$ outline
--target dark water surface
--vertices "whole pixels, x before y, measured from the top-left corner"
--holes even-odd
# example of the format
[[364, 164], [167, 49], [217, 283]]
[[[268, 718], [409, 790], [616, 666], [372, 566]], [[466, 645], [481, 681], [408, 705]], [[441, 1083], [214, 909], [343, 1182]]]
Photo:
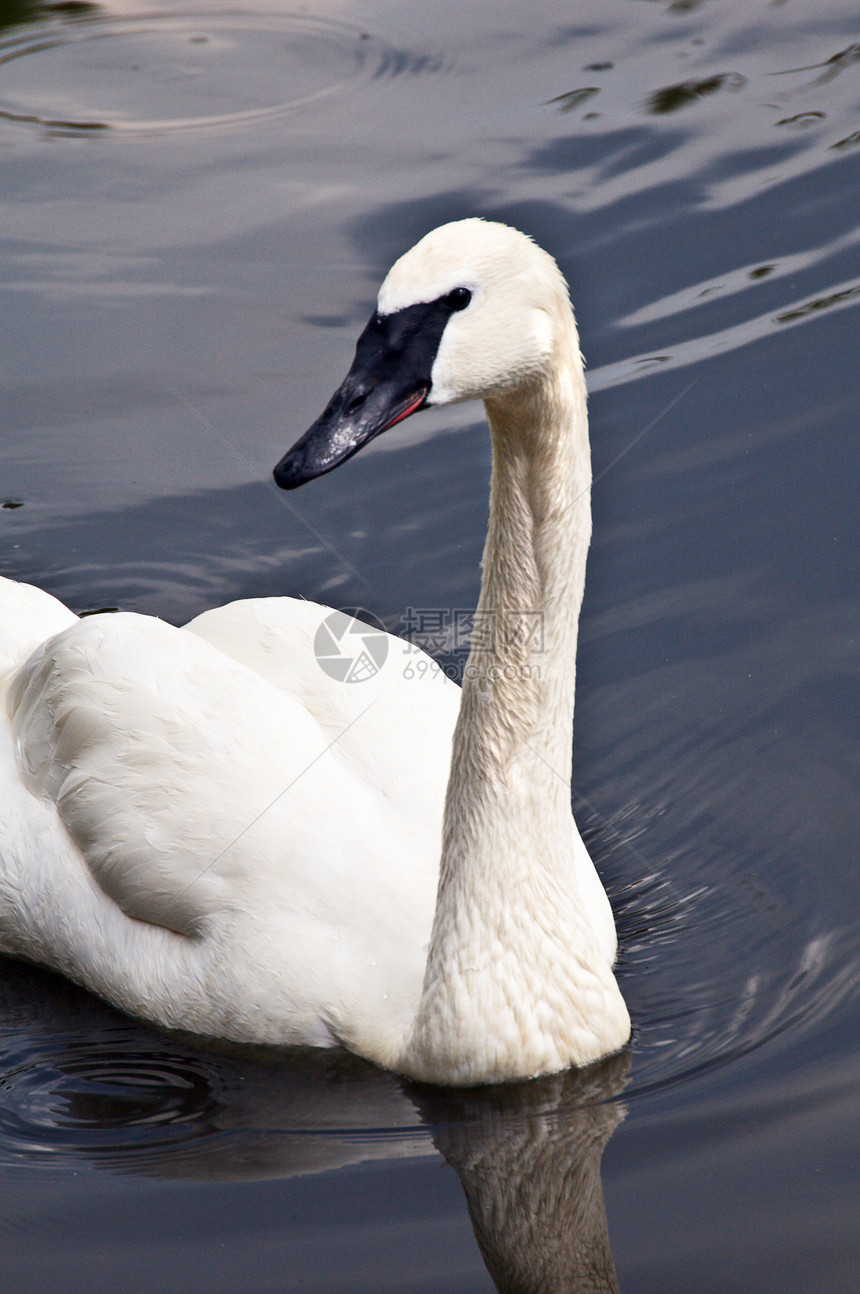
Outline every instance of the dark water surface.
[[574, 806], [618, 908], [624, 990], [636, 1024], [632, 1054], [582, 1074], [476, 1094], [428, 1092], [345, 1057], [278, 1057], [204, 1048], [142, 1028], [51, 975], [9, 962], [0, 967], [0, 1257], [3, 1291], [450, 1291], [612, 1289], [610, 1249], [624, 1294], [855, 1292], [860, 1284], [860, 996], [860, 719], [858, 661], [860, 11], [855, 0], [519, 0], [472, 6], [441, 0], [346, 0], [290, 11], [278, 4], [0, 5], [0, 175], [2, 424], [0, 573], [41, 584], [78, 611], [119, 605], [179, 621], [239, 595], [288, 594], [371, 609], [396, 631], [413, 608], [452, 610], [475, 605], [490, 454], [476, 405], [410, 419], [340, 471], [287, 498], [268, 485], [271, 466], [320, 410], [344, 371], [387, 265], [434, 223], [475, 213], [522, 226], [556, 255], [571, 284], [590, 374], [595, 526], [579, 653]]

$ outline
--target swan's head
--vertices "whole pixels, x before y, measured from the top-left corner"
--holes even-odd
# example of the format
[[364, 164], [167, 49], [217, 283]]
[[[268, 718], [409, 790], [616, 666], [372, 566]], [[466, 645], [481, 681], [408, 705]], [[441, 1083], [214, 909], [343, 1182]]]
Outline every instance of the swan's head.
[[559, 346], [578, 347], [566, 285], [553, 259], [525, 235], [505, 225], [473, 218], [437, 227], [395, 263], [381, 286], [375, 312], [358, 340], [353, 366], [321, 416], [276, 466], [275, 481], [284, 488], [295, 487], [340, 465], [371, 439], [422, 408], [477, 398], [497, 399], [542, 379], [557, 361]]

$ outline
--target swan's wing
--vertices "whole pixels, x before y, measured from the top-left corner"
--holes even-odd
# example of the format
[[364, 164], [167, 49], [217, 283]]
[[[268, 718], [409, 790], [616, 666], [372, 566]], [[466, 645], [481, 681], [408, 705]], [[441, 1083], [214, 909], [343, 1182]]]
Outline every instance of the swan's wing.
[[185, 626], [186, 631], [194, 633], [261, 675], [274, 685], [290, 692], [298, 690], [304, 695], [307, 686], [313, 687], [317, 681], [314, 674], [322, 674], [318, 667], [314, 670], [314, 640], [320, 625], [332, 610], [315, 602], [287, 597], [269, 597], [236, 601], [209, 610], [197, 616]]
[[[311, 601], [283, 597], [242, 600], [201, 614], [185, 628], [257, 673], [308, 710], [329, 738], [337, 736], [338, 757], [365, 784], [387, 788], [394, 773], [397, 786], [386, 792], [416, 818], [434, 812], [443, 801], [450, 766], [453, 732], [460, 705], [461, 689], [420, 649], [398, 637], [369, 630], [374, 656], [363, 671], [357, 654], [352, 658], [356, 668], [345, 676], [337, 672], [338, 658], [327, 660], [323, 653], [332, 646], [327, 627], [340, 613]], [[352, 638], [342, 641], [344, 657], [361, 650], [361, 643]]]
[[[131, 917], [191, 934], [228, 912], [289, 913], [290, 938], [331, 927], [366, 944], [366, 929], [405, 929], [432, 908], [457, 688], [416, 685], [393, 654], [373, 678], [353, 686], [337, 684], [350, 700], [323, 704], [324, 724], [299, 700], [196, 635], [146, 617], [123, 614], [86, 618], [52, 639], [12, 678], [7, 697], [23, 779], [32, 792], [53, 802], [98, 886]], [[327, 679], [313, 656], [307, 671]]]
[[[266, 824], [282, 852], [294, 847], [312, 852], [298, 822], [289, 837], [283, 819], [291, 787], [295, 798], [302, 777], [325, 757], [327, 740], [306, 710], [200, 639], [147, 617], [124, 614], [87, 618], [47, 642], [12, 679], [7, 696], [24, 781], [33, 793], [53, 801], [98, 884], [131, 917], [189, 933], [213, 912], [239, 902], [253, 880], [255, 860], [272, 870], [272, 860], [258, 855], [274, 843], [260, 838], [260, 826], [273, 804], [277, 811]], [[349, 795], [340, 769], [331, 761], [299, 787], [315, 807], [320, 795]]]
[[75, 622], [78, 618], [56, 599], [36, 587], [0, 577], [0, 680], [20, 664], [48, 638]]

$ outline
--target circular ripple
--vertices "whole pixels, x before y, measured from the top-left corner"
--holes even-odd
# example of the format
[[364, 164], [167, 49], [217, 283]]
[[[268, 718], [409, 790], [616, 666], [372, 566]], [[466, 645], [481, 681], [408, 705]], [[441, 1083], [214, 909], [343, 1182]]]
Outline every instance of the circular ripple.
[[0, 1134], [4, 1159], [26, 1157], [33, 1161], [50, 1161], [83, 1154], [88, 1158], [129, 1160], [152, 1155], [211, 1135], [220, 1108], [206, 1062], [165, 1050], [145, 1050], [116, 1042], [112, 1047], [99, 1038], [52, 1047], [49, 1054], [31, 1043], [16, 1057], [7, 1054], [0, 1086]]
[[733, 1064], [767, 1046], [796, 1044], [855, 995], [860, 968], [856, 929], [804, 930], [802, 916], [777, 892], [760, 883], [744, 892], [745, 873], [732, 874], [728, 891], [704, 885], [684, 896], [662, 878], [654, 877], [616, 897], [619, 937], [619, 981], [633, 1019], [633, 1070], [628, 1095], [675, 1087], [698, 1075]]
[[129, 18], [89, 17], [66, 24], [45, 24], [0, 41], [0, 118], [63, 132], [113, 132], [151, 134], [245, 125], [270, 120], [344, 90], [358, 79], [390, 75], [402, 70], [402, 58], [363, 31], [337, 22], [294, 15], [214, 14], [201, 13]]

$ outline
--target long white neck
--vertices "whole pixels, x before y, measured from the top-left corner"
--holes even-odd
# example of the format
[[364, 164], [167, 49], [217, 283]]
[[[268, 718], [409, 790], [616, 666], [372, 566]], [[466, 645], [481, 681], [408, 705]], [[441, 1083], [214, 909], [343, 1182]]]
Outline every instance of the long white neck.
[[521, 1078], [586, 1063], [623, 1045], [629, 1033], [629, 1018], [587, 912], [589, 900], [578, 877], [570, 794], [576, 641], [590, 535], [590, 468], [585, 385], [573, 318], [553, 374], [506, 399], [485, 402], [493, 439], [493, 475], [483, 578], [454, 744], [446, 804], [438, 897], [421, 1003], [400, 1067], [428, 1081], [459, 1083]]

